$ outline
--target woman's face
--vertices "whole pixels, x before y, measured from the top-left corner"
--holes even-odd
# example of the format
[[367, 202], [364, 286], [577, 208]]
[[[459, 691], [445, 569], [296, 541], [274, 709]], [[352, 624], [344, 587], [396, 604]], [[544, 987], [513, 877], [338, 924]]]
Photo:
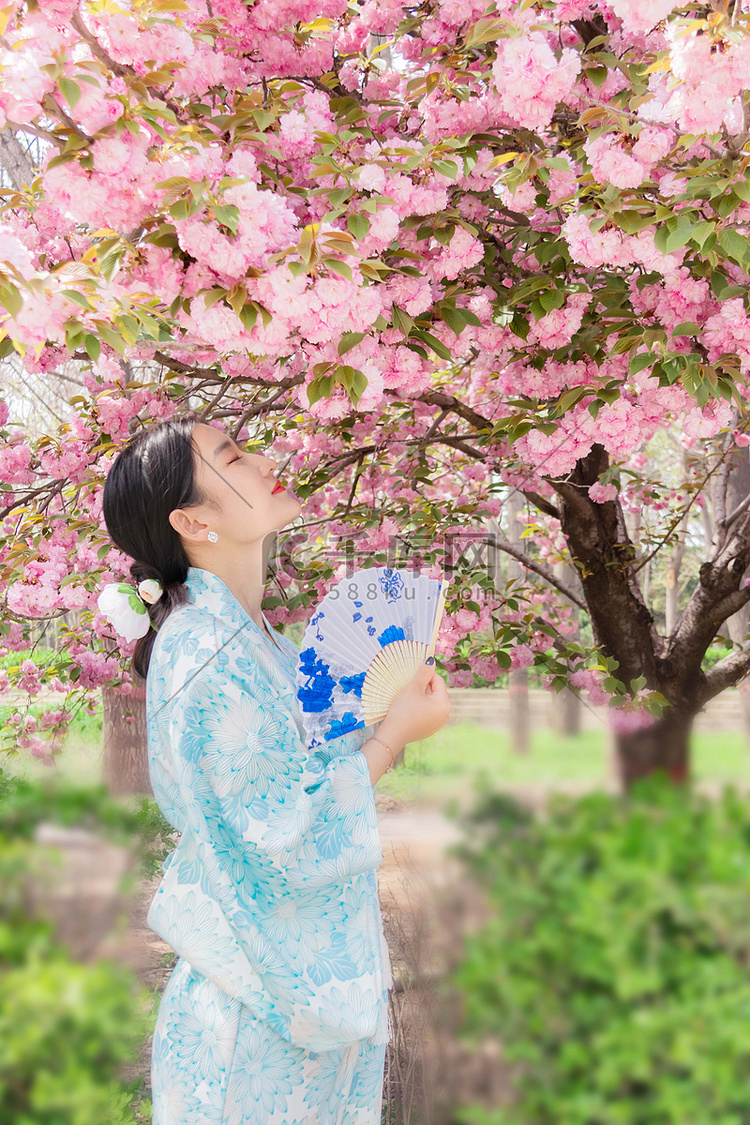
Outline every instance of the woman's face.
[[188, 509], [191, 515], [205, 521], [207, 528], [215, 530], [224, 543], [231, 541], [242, 543], [256, 542], [287, 525], [301, 513], [302, 506], [297, 498], [286, 488], [272, 492], [277, 482], [275, 474], [278, 462], [265, 454], [245, 451], [225, 432], [204, 423], [196, 423], [193, 430], [193, 443], [195, 451], [197, 484], [216, 506], [205, 505]]

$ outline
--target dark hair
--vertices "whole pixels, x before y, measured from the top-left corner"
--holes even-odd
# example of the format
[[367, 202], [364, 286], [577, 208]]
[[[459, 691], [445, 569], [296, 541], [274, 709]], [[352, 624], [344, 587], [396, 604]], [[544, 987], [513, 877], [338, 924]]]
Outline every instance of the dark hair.
[[185, 603], [187, 592], [184, 584], [190, 564], [181, 539], [168, 518], [171, 510], [205, 502], [208, 498], [197, 488], [193, 447], [193, 429], [199, 418], [196, 412], [191, 410], [169, 420], [163, 420], [141, 430], [120, 450], [107, 475], [102, 496], [102, 509], [108, 533], [116, 546], [135, 560], [129, 569], [135, 586], [143, 579], [158, 579], [165, 590], [156, 604], [146, 606], [153, 627], [136, 643], [132, 658], [132, 669], [145, 680], [157, 629], [176, 606]]

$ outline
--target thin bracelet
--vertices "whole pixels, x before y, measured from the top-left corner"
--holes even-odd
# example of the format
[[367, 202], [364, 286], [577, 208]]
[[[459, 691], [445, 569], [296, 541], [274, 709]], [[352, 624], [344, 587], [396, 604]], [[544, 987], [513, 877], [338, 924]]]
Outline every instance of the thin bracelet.
[[390, 757], [390, 763], [388, 767], [384, 772], [387, 773], [391, 772], [393, 769], [394, 751], [381, 740], [375, 736], [371, 736], [371, 740], [379, 742], [388, 752]]

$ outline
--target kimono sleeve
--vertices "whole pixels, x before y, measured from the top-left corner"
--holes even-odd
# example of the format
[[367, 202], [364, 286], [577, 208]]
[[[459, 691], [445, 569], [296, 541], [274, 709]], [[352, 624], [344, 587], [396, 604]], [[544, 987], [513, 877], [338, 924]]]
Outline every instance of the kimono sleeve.
[[379, 866], [383, 858], [374, 795], [367, 759], [359, 750], [336, 755], [335, 742], [327, 762], [307, 750], [286, 697], [264, 677], [247, 652], [227, 647], [221, 658], [204, 662], [169, 703], [166, 735], [181, 792], [189, 792], [190, 816], [201, 821], [203, 830], [229, 831], [261, 868], [276, 873], [290, 888], [315, 888], [343, 882]]

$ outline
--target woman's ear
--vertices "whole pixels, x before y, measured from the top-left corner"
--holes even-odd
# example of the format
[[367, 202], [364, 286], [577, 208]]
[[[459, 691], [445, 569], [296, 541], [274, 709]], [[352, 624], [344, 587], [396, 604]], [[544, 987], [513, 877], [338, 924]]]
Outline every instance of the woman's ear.
[[190, 514], [183, 508], [178, 508], [169, 513], [169, 522], [177, 533], [185, 539], [198, 541], [203, 539], [208, 525], [206, 521], [201, 520]]

